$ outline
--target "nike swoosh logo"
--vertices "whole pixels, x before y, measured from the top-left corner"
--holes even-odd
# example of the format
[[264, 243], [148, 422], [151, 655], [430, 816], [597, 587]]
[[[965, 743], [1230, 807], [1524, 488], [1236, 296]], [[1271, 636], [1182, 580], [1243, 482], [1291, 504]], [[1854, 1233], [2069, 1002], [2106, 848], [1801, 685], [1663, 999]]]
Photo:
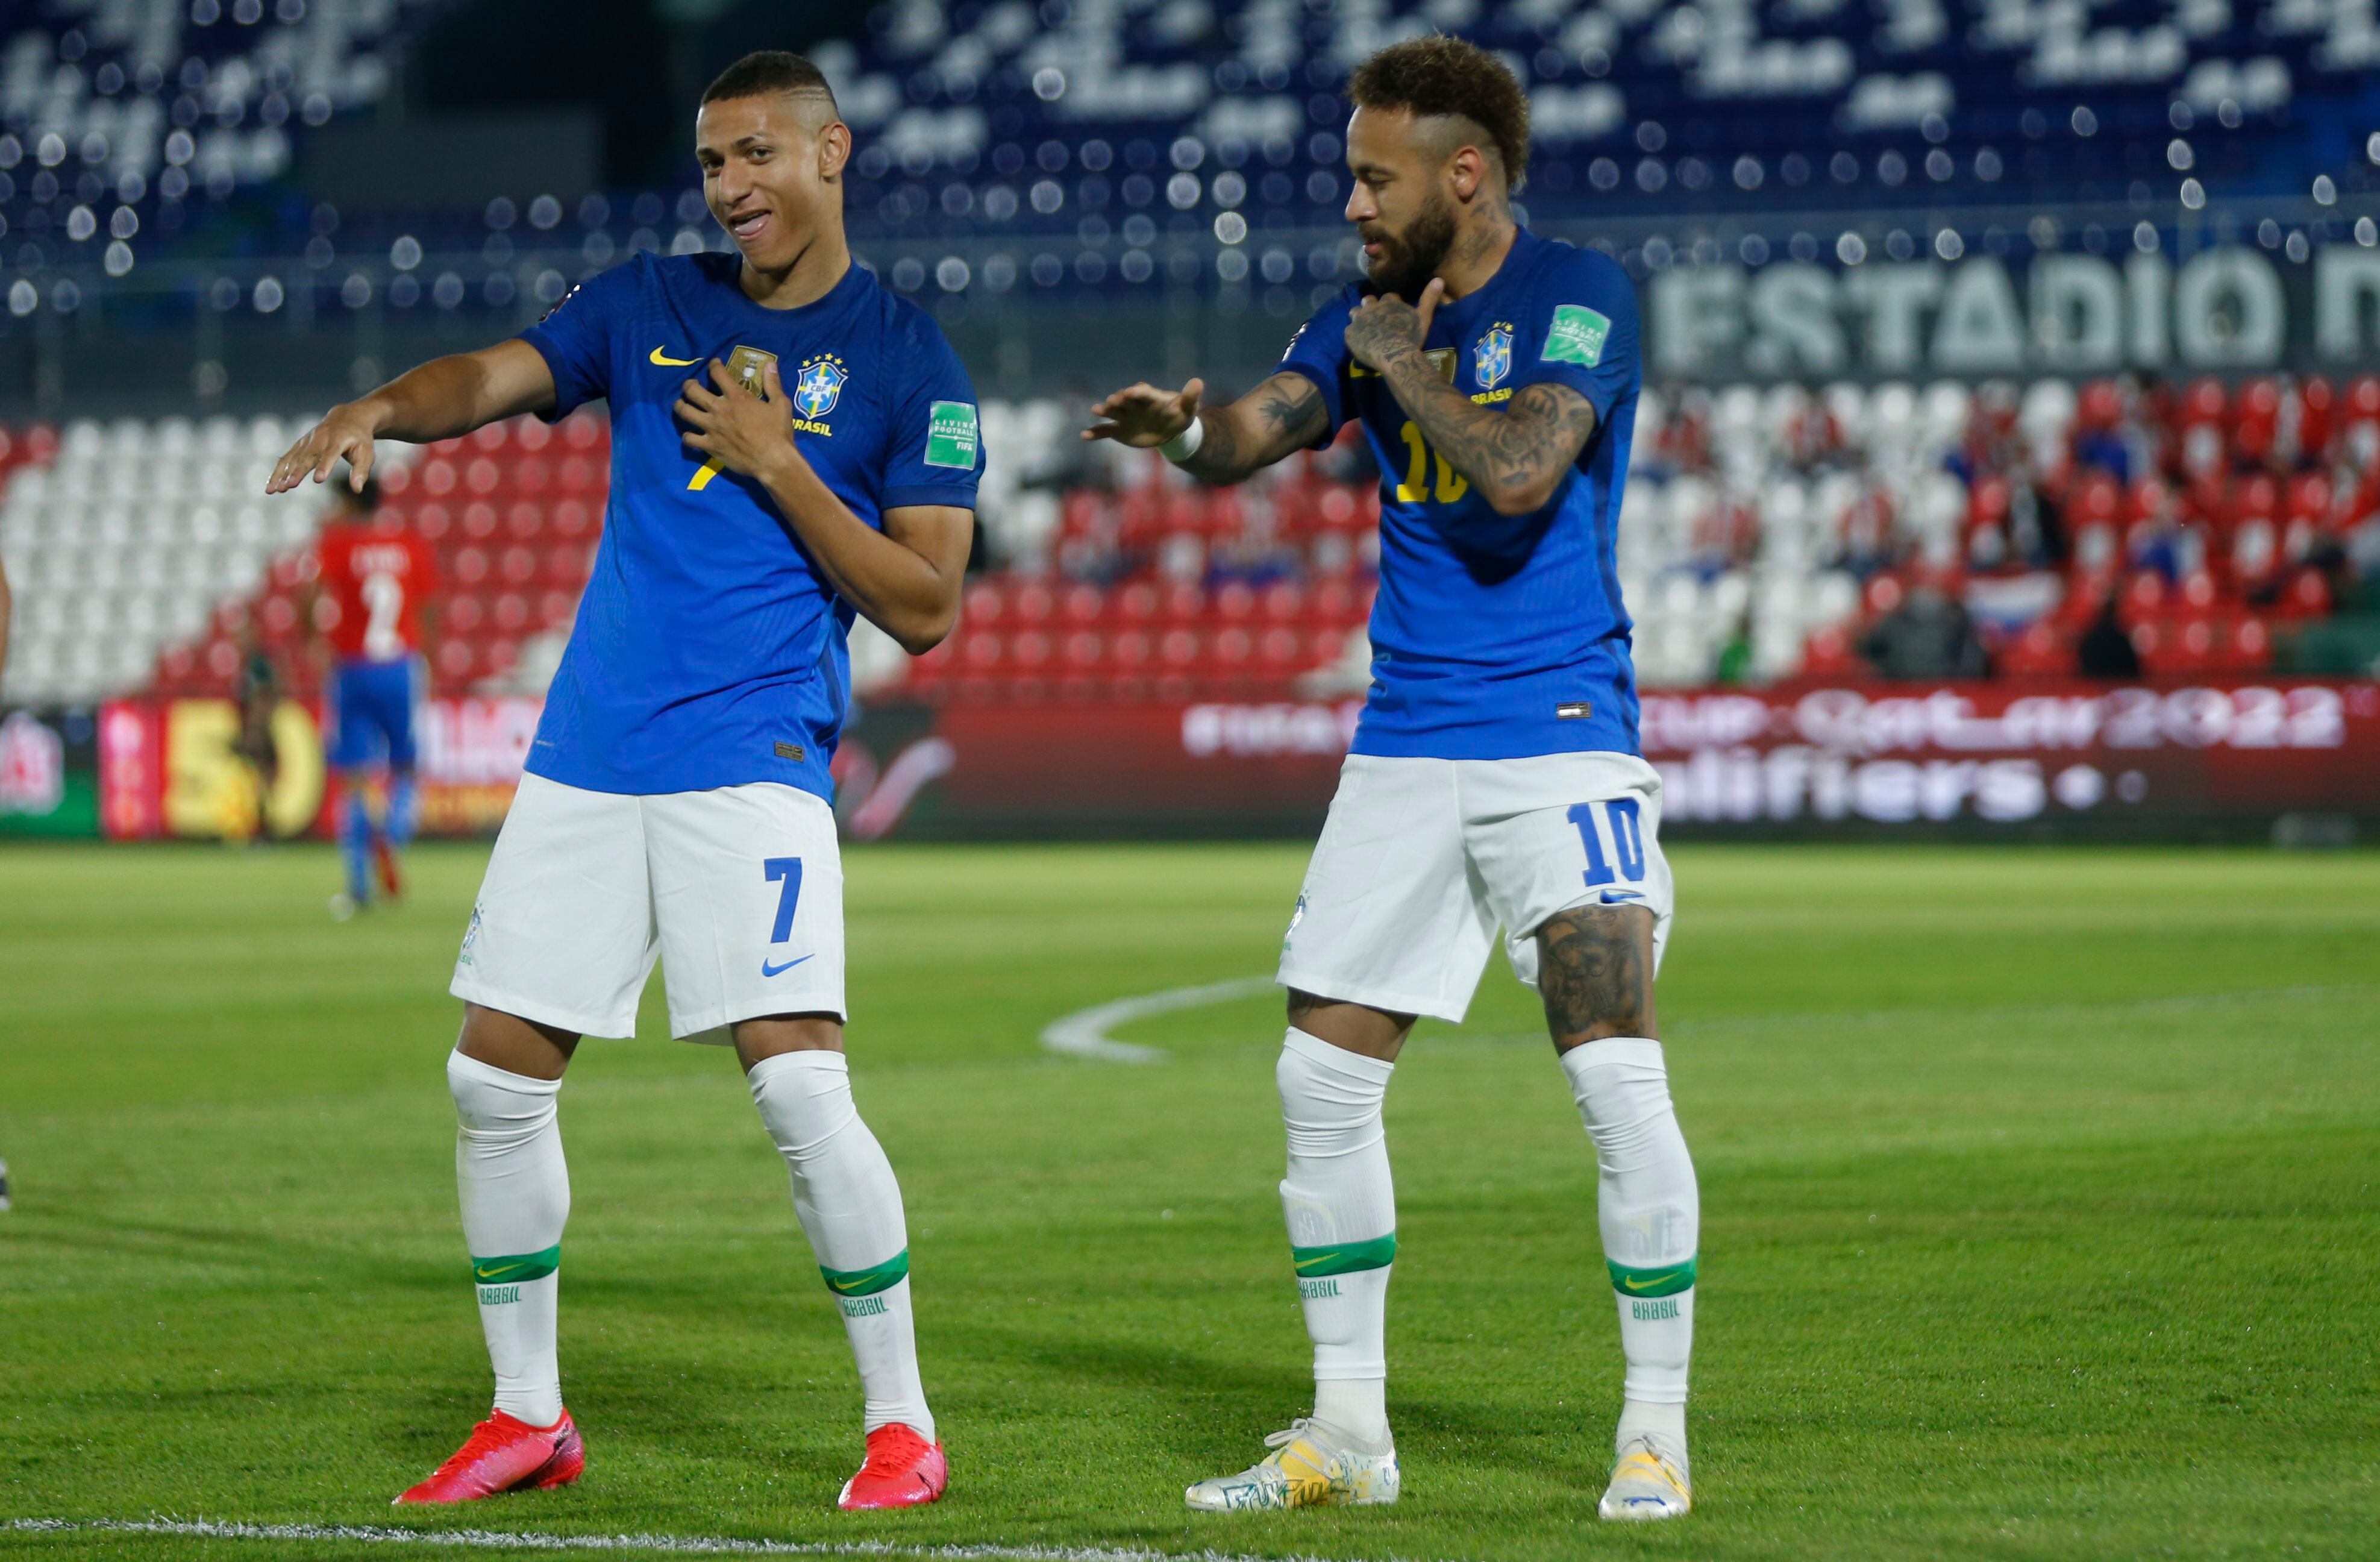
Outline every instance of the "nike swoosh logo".
[[1631, 1290], [1640, 1290], [1674, 1279], [1681, 1272], [1675, 1271], [1640, 1281], [1632, 1276], [1622, 1279], [1622, 1286]]
[[1334, 1260], [1342, 1256], [1338, 1251], [1334, 1251], [1301, 1260], [1293, 1258], [1293, 1263], [1294, 1269], [1301, 1271], [1313, 1265]]
[[813, 955], [806, 955], [782, 964], [772, 966], [764, 956], [761, 971], [764, 978], [773, 977], [795, 967], [813, 958]]
[[1601, 903], [1608, 905], [1621, 904], [1644, 898], [1641, 892], [1606, 890], [1601, 893]]
[[649, 356], [649, 361], [657, 366], [689, 366], [700, 360], [682, 360], [666, 356], [663, 348], [656, 346]]

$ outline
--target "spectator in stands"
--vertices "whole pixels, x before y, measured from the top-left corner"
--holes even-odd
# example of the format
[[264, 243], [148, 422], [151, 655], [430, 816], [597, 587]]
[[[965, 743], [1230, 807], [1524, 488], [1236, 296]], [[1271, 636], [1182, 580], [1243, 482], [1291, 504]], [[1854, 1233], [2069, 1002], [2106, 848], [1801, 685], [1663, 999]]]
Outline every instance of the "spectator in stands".
[[2070, 447], [2073, 467], [2082, 470], [2096, 470], [2108, 473], [2119, 484], [2129, 484], [2134, 475], [2146, 473], [2137, 456], [2133, 433], [2128, 426], [2122, 389], [2113, 381], [2095, 381], [2084, 386], [2079, 399]]
[[1705, 580], [1750, 565], [1760, 542], [1759, 516], [1746, 495], [1730, 491], [1722, 492], [1712, 505], [1694, 518], [1690, 545], [1692, 550], [1691, 566]]
[[1897, 606], [1883, 616], [1862, 639], [1861, 653], [1883, 678], [1910, 680], [1983, 677], [1989, 671], [1986, 653], [1965, 605], [1932, 579], [1923, 579], [1913, 585]]
[[1670, 385], [1661, 397], [1667, 415], [1648, 443], [1649, 469], [1668, 476], [1708, 470], [1711, 465], [1710, 442], [1710, 404], [1707, 393], [1697, 386]]
[[1780, 433], [1780, 454], [1791, 468], [1805, 475], [1824, 468], [1852, 465], [1852, 456], [1840, 425], [1815, 386], [1805, 385], [1796, 409], [1787, 419]]
[[1883, 484], [1870, 480], [1845, 509], [1839, 519], [1839, 539], [1833, 565], [1864, 580], [1900, 563], [1908, 552], [1906, 541], [1898, 531], [1894, 504]]
[[2130, 567], [2161, 575], [2170, 586], [2202, 567], [2205, 552], [2203, 540], [2186, 521], [2177, 494], [2170, 489], [2156, 483], [2152, 509], [2134, 523], [2126, 538]]
[[2070, 550], [2060, 505], [2042, 484], [2030, 458], [2016, 454], [2007, 470], [2010, 495], [2006, 525], [2010, 554], [2036, 568], [2061, 568], [2067, 562]]
[[2119, 618], [2118, 593], [2110, 591], [2106, 597], [2099, 612], [2077, 645], [2078, 670], [2083, 677], [2112, 680], [2133, 679], [2141, 676], [2142, 668], [2138, 651]]

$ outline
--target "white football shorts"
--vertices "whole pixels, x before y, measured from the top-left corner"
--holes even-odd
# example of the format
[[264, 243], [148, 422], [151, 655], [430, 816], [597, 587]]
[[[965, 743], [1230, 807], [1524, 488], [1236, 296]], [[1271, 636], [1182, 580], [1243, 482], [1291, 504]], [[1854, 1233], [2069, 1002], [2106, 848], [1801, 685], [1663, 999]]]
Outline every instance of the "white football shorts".
[[1661, 782], [1645, 760], [1614, 752], [1587, 752], [1501, 760], [1450, 760], [1349, 755], [1281, 948], [1279, 983], [1319, 997], [1459, 1022], [1467, 1011], [1500, 926], [1513, 971], [1525, 985], [1537, 985], [1536, 932], [1554, 914], [1585, 904], [1641, 905], [1653, 911], [1656, 971], [1669, 934], [1673, 907], [1672, 875], [1658, 844]]
[[843, 879], [832, 808], [809, 792], [772, 782], [645, 797], [587, 790], [524, 775], [493, 850], [461, 948], [450, 991], [468, 1002], [584, 1034], [622, 1038], [634, 1034], [638, 1000], [658, 956], [662, 962], [673, 1035], [724, 1043], [726, 1034], [699, 1035], [741, 1019], [789, 1013], [845, 1013]]

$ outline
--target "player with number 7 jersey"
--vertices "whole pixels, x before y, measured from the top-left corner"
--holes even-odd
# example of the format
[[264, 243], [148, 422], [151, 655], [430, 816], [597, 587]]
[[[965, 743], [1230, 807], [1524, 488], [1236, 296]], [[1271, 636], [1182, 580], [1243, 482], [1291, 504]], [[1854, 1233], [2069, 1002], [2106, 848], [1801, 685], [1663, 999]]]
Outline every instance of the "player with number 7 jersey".
[[1641, 384], [1636, 297], [1609, 256], [1530, 235], [1512, 208], [1528, 154], [1526, 97], [1500, 58], [1459, 39], [1431, 36], [1390, 45], [1350, 77], [1348, 218], [1364, 243], [1367, 273], [1298, 330], [1273, 376], [1232, 406], [1202, 410], [1198, 381], [1175, 393], [1136, 384], [1100, 402], [1089, 436], [1155, 447], [1198, 479], [1231, 483], [1358, 423], [1380, 474], [1380, 554], [1371, 688], [1281, 949], [1290, 1025], [1276, 1070], [1289, 1142], [1281, 1197], [1316, 1372], [1314, 1411], [1267, 1439], [1272, 1451], [1252, 1468], [1191, 1486], [1189, 1507], [1213, 1510], [1395, 1502], [1402, 1486], [1386, 1408], [1386, 1286], [1400, 1244], [1380, 1111], [1393, 1064], [1417, 1016], [1461, 1020], [1500, 934], [1513, 970], [1542, 995], [1549, 1034], [1597, 1153], [1598, 1217], [1628, 1368], [1602, 1516], [1616, 1519], [1674, 1519], [1689, 1508], [1684, 1410], [1699, 1212], [1693, 1170], [1670, 1105], [1651, 990], [1671, 919], [1671, 875], [1658, 846], [1661, 782], [1640, 753], [1630, 629], [1617, 579], [1614, 541]]
[[556, 1301], [569, 1191], [556, 1111], [560, 1084], [581, 1034], [628, 1036], [657, 958], [676, 1037], [733, 1043], [764, 1126], [788, 1165], [797, 1215], [854, 1351], [863, 1391], [864, 1462], [836, 1499], [844, 1509], [914, 1507], [941, 1495], [949, 1468], [918, 1371], [902, 1194], [882, 1149], [856, 1112], [845, 1065], [843, 891], [830, 770], [850, 696], [846, 631], [862, 614], [914, 652], [937, 644], [955, 620], [981, 464], [974, 391], [933, 322], [854, 262], [842, 228], [842, 174], [853, 143], [821, 72], [796, 55], [771, 51], [737, 61], [706, 90], [695, 128], [706, 199], [736, 252], [638, 258], [582, 283], [519, 339], [428, 364], [332, 414], [283, 458], [271, 485], [281, 492], [348, 458], [359, 483], [375, 437], [436, 440], [523, 411], [552, 419], [608, 398], [613, 433], [610, 503], [593, 571], [460, 947], [450, 989], [467, 1007], [446, 1076], [461, 1123], [456, 1162], [472, 1287], [495, 1374], [494, 1408], [458, 1451], [397, 1501], [446, 1504], [577, 1481], [589, 1454], [561, 1396]]

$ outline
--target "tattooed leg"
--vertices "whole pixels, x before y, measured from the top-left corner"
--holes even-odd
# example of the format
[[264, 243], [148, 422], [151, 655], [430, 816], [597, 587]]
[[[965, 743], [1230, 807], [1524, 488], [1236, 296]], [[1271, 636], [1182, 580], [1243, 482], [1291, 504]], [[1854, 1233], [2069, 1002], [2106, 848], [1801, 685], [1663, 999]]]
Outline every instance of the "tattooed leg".
[[1615, 1300], [1626, 1367], [1612, 1480], [1597, 1508], [1604, 1519], [1669, 1518], [1684, 1513], [1690, 1506], [1686, 1410], [1699, 1253], [1699, 1195], [1694, 1166], [1672, 1107], [1663, 1048], [1655, 1036], [1651, 948], [1655, 918], [1645, 907], [1581, 907], [1554, 917], [1540, 931], [1540, 985], [1552, 1039], [1597, 1154], [1597, 1223]]
[[1652, 974], [1653, 913], [1644, 907], [1584, 906], [1564, 911], [1548, 920], [1539, 930], [1539, 986], [1551, 1038], [1558, 1054], [1604, 1037], [1657, 1038]]

